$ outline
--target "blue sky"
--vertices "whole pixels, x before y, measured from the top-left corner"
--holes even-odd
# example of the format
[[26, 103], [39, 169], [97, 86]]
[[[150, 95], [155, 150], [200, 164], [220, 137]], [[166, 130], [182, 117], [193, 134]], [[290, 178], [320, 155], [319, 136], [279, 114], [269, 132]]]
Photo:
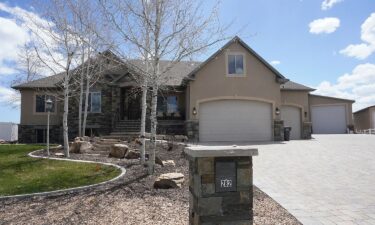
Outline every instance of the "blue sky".
[[[223, 0], [220, 9], [221, 21], [225, 23], [234, 22], [227, 33], [234, 36], [240, 28], [244, 28], [237, 34], [265, 59], [273, 64], [283, 75], [292, 80], [318, 89], [316, 93], [337, 97], [350, 98], [356, 100], [354, 107], [355, 110], [375, 104], [375, 0]], [[14, 61], [4, 59], [1, 55], [9, 55], [8, 59], [14, 59], [18, 58], [8, 49], [13, 49], [17, 38], [20, 43], [24, 39], [22, 31], [11, 25], [14, 15], [8, 11], [16, 6], [30, 11], [29, 1], [0, 1], [0, 117], [0, 121], [8, 121], [19, 122], [19, 108], [15, 109], [4, 103], [9, 99], [9, 83], [15, 75], [8, 71], [14, 67]], [[211, 52], [218, 50], [213, 48]]]

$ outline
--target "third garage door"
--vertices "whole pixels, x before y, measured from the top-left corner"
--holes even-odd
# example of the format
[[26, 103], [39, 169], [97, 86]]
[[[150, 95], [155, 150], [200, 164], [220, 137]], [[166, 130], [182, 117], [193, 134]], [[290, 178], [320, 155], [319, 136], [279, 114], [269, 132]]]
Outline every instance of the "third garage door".
[[200, 104], [199, 113], [199, 137], [201, 142], [216, 141], [270, 141], [272, 138], [272, 108], [271, 104], [257, 101], [239, 100], [219, 100], [217, 101], [211, 101]]
[[343, 105], [329, 105], [325, 106], [311, 106], [311, 116], [313, 133], [318, 134], [339, 134], [346, 133], [346, 107]]

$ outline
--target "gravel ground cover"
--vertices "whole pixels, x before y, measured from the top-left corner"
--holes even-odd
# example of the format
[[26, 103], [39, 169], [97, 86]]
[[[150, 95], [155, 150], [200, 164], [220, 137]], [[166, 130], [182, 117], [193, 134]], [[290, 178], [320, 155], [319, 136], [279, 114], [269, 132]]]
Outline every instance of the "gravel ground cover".
[[[161, 144], [158, 148], [157, 155], [163, 160], [173, 159], [177, 166], [163, 167], [157, 165], [155, 176], [147, 176], [147, 168], [137, 164], [137, 160], [116, 159], [97, 156], [86, 156], [72, 153], [72, 158], [110, 162], [127, 167], [127, 173], [123, 180], [92, 191], [52, 197], [39, 197], [17, 200], [0, 201], [0, 224], [115, 224], [136, 224], [169, 225], [188, 224], [188, 198], [189, 194], [188, 187], [188, 162], [182, 155], [182, 147], [168, 152]], [[296, 219], [277, 203], [258, 188], [254, 187], [254, 224], [300, 224]], [[185, 183], [181, 189], [156, 190], [152, 188], [156, 176], [168, 172], [179, 172], [185, 174]]]

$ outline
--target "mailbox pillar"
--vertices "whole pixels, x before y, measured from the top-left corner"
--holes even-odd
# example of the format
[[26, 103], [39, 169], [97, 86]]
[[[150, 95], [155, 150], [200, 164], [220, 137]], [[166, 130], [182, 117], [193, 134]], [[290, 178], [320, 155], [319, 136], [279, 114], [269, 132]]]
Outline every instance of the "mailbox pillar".
[[258, 150], [250, 147], [228, 146], [199, 146], [195, 147], [188, 147], [184, 150], [189, 159], [189, 190], [190, 194], [189, 207], [189, 225], [249, 225], [253, 224], [253, 192], [252, 188], [253, 182], [252, 161], [252, 157], [258, 155]]

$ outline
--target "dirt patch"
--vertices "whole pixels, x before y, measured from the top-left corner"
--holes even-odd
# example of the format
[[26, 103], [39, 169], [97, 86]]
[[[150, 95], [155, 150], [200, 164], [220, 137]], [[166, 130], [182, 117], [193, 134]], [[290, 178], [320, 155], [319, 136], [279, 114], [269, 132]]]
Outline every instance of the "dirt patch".
[[[176, 166], [162, 167], [156, 164], [156, 172], [154, 176], [147, 176], [147, 168], [138, 164], [138, 160], [117, 159], [100, 156], [87, 156], [79, 154], [71, 154], [71, 158], [115, 163], [128, 168], [124, 179], [115, 184], [99, 190], [55, 197], [37, 197], [30, 199], [0, 201], [0, 224], [115, 224], [136, 224], [169, 225], [188, 224], [189, 193], [188, 186], [188, 162], [182, 155], [182, 147], [169, 152], [166, 145], [159, 145], [157, 155], [163, 160], [174, 160]], [[254, 224], [300, 224], [296, 219], [277, 203], [254, 186]], [[185, 174], [185, 182], [181, 189], [156, 190], [152, 188], [155, 178], [161, 173], [176, 172]]]

